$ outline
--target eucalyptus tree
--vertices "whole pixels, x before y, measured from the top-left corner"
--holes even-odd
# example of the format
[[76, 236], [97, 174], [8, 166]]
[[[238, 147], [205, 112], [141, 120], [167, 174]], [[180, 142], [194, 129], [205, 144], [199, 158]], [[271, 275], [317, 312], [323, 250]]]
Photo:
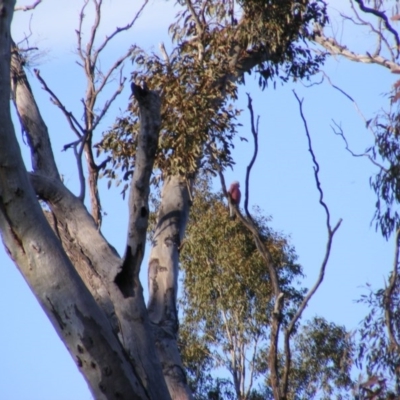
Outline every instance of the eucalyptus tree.
[[[98, 32], [101, 21], [102, 0], [84, 1], [76, 29], [78, 62], [87, 81], [87, 90], [83, 102], [83, 122], [68, 110], [37, 69], [34, 73], [65, 117], [77, 139], [64, 147], [75, 152], [80, 191], [75, 195], [61, 179], [51, 145], [51, 135], [41, 115], [26, 75], [24, 53], [11, 40], [10, 29], [15, 1], [0, 0], [0, 138], [0, 228], [5, 249], [23, 275], [83, 374], [96, 399], [191, 399], [192, 395], [186, 380], [178, 346], [177, 290], [179, 255], [192, 201], [192, 183], [200, 168], [222, 170], [233, 163], [230, 151], [236, 127], [234, 102], [239, 84], [244, 83], [245, 73], [257, 72], [262, 88], [274, 80], [303, 79], [317, 71], [323, 57], [312, 52], [308, 45], [313, 36], [313, 24], [325, 25], [327, 18], [323, 1], [249, 1], [179, 0], [181, 11], [169, 30], [176, 47], [169, 53], [161, 46], [161, 56], [147, 54], [134, 46], [103, 71], [100, 64], [104, 50], [120, 32], [129, 30], [140, 15], [142, 7], [126, 26], [117, 28], [103, 39], [99, 39]], [[101, 173], [114, 178], [120, 166], [129, 185], [129, 219], [125, 254], [121, 257], [101, 234], [101, 195], [98, 189], [98, 180]], [[95, 137], [100, 122], [125, 85], [122, 76], [114, 92], [105, 104], [99, 104], [99, 94], [129, 56], [134, 62], [131, 114], [119, 120], [97, 146]], [[163, 185], [149, 264], [149, 305], [145, 305], [139, 273], [144, 254], [149, 208], [148, 199], [152, 177]], [[15, 136], [10, 114], [10, 95], [14, 103], [31, 153], [31, 165], [24, 166]], [[94, 7], [95, 17], [88, 36], [84, 35], [86, 12], [91, 3]], [[274, 374], [274, 398], [281, 398], [278, 377]], [[109, 153], [105, 159], [96, 159], [96, 151]], [[274, 282], [276, 273], [269, 262], [269, 271]], [[274, 327], [278, 334], [280, 308]], [[276, 356], [273, 350], [270, 361], [276, 366]], [[279, 293], [275, 290], [273, 296], [280, 305]], [[89, 196], [90, 210], [84, 204]]]
[[[394, 237], [393, 267], [385, 287], [374, 291], [368, 286], [369, 293], [359, 299], [370, 307], [370, 312], [365, 318], [360, 330], [361, 339], [358, 355], [358, 364], [367, 375], [367, 379], [360, 379], [357, 389], [358, 398], [397, 398], [400, 394], [400, 373], [398, 366], [400, 353], [399, 286], [400, 215], [399, 211], [400, 195], [400, 175], [399, 114], [400, 82], [396, 77], [400, 70], [400, 38], [398, 24], [400, 13], [397, 1], [375, 1], [351, 0], [349, 12], [340, 14], [341, 21], [351, 24], [354, 31], [363, 33], [368, 40], [361, 46], [354, 47], [344, 42], [322, 27], [316, 26], [314, 40], [329, 54], [344, 58], [350, 61], [383, 67], [381, 74], [393, 73], [393, 87], [381, 89], [387, 92], [388, 103], [371, 118], [363, 116], [366, 127], [372, 134], [371, 144], [363, 153], [356, 153], [347, 143], [346, 132], [337, 125], [334, 130], [344, 141], [346, 148], [352, 156], [368, 158], [376, 167], [376, 174], [370, 178], [371, 186], [377, 196], [374, 218], [375, 225], [386, 239]], [[349, 88], [339, 88], [357, 105], [356, 101], [346, 93]]]
[[[185, 238], [181, 248], [182, 294], [179, 304], [181, 319], [179, 342], [184, 363], [196, 399], [211, 398], [249, 400], [273, 398], [268, 361], [274, 301], [273, 290], [270, 277], [263, 258], [257, 248], [251, 232], [239, 221], [230, 219], [222, 194], [211, 193], [210, 180], [202, 178], [197, 180], [194, 190], [195, 194]], [[340, 393], [349, 393], [352, 383], [350, 373], [354, 357], [354, 345], [351, 337], [345, 328], [328, 322], [324, 318], [316, 317], [304, 324], [297, 324], [296, 332], [293, 336], [292, 363], [287, 399], [331, 398]], [[297, 262], [297, 256], [289, 238], [269, 228], [269, 219], [264, 216], [260, 209], [255, 209], [253, 215], [257, 228], [266, 246], [271, 252], [285, 300], [281, 315], [283, 328], [287, 327], [308, 291], [302, 287], [303, 269]], [[282, 375], [285, 355], [279, 352], [279, 368]]]

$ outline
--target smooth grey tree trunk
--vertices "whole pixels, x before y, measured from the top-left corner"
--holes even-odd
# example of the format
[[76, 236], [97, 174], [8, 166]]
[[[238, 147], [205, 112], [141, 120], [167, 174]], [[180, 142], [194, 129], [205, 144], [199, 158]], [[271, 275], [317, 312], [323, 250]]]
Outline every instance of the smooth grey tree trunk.
[[192, 399], [192, 395], [186, 383], [185, 373], [177, 344], [178, 326], [178, 319], [176, 303], [178, 288], [179, 253], [186, 227], [190, 206], [190, 200], [188, 184], [184, 178], [177, 176], [168, 176], [164, 183], [160, 205], [157, 217], [157, 224], [154, 234], [151, 253], [149, 259], [148, 281], [149, 279], [149, 298], [148, 309], [150, 318], [153, 324], [159, 358], [163, 366], [164, 375], [172, 398], [181, 400]]
[[[10, 25], [15, 1], [0, 1], [0, 141], [0, 230], [6, 250], [21, 272], [84, 376], [95, 399], [170, 399], [157, 355], [140, 284], [137, 279], [138, 269], [134, 270], [130, 261], [140, 253], [145, 241], [145, 229], [142, 222], [140, 230], [132, 221], [125, 260], [121, 259], [100, 233], [83, 203], [66, 188], [59, 178], [51, 148], [47, 129], [41, 117], [14, 48], [12, 69], [10, 69], [12, 41], [10, 35]], [[142, 167], [135, 171], [131, 205], [141, 204], [141, 211], [147, 207], [148, 186], [154, 160], [156, 145], [148, 146], [149, 142], [157, 143], [159, 123], [154, 125], [143, 124], [141, 131]], [[32, 156], [33, 172], [29, 178], [23, 163], [10, 115], [10, 71], [13, 98], [23, 128], [26, 132]], [[146, 101], [137, 97], [142, 111], [140, 120], [159, 119], [160, 105], [157, 94], [145, 90]], [[45, 200], [51, 209], [46, 218], [35, 195]], [[132, 220], [138, 216], [132, 211]]]

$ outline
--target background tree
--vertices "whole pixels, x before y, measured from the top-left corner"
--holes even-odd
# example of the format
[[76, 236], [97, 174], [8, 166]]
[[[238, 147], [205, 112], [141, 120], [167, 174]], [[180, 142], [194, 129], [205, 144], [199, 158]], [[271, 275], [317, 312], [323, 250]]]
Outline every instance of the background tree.
[[[247, 228], [238, 222], [231, 221], [221, 196], [210, 193], [209, 182], [203, 180], [196, 186], [192, 212], [181, 254], [181, 265], [183, 272], [182, 324], [180, 336], [184, 360], [194, 351], [185, 345], [186, 341], [200, 344], [210, 360], [211, 368], [223, 367], [230, 372], [237, 399], [248, 399], [260, 374], [258, 367], [261, 353], [268, 344], [269, 328], [274, 302], [268, 270]], [[266, 224], [267, 220], [258, 213], [256, 219], [258, 228], [267, 246], [271, 249], [278, 272], [282, 289], [285, 293], [286, 302], [285, 313], [293, 315], [293, 308], [302, 300], [302, 292], [293, 288], [293, 281], [301, 276], [301, 268], [295, 261], [294, 249], [290, 247], [286, 239], [271, 231]], [[192, 373], [195, 378], [197, 368], [195, 364]], [[287, 320], [288, 316], [282, 315]]]
[[[162, 120], [168, 121], [164, 112], [160, 114], [160, 95], [145, 84], [132, 83], [132, 93], [138, 104], [141, 131], [124, 129], [132, 134], [136, 145], [127, 162], [135, 165], [129, 192], [129, 220], [125, 256], [121, 258], [100, 232], [101, 206], [97, 188], [99, 171], [107, 166], [105, 162], [96, 163], [93, 154], [93, 132], [121, 88], [97, 111], [97, 97], [112, 75], [131, 52], [119, 59], [104, 73], [99, 68], [99, 57], [103, 50], [118, 33], [131, 27], [136, 17], [124, 28], [118, 28], [102, 41], [96, 42], [101, 19], [102, 0], [93, 1], [96, 16], [86, 43], [83, 47], [82, 26], [88, 1], [84, 1], [77, 33], [77, 51], [89, 84], [83, 106], [83, 125], [64, 105], [36, 71], [38, 77], [77, 135], [77, 141], [65, 146], [74, 149], [81, 186], [76, 197], [61, 180], [54, 158], [47, 129], [41, 117], [23, 69], [24, 60], [10, 39], [10, 26], [14, 1], [1, 1], [1, 65], [2, 139], [1, 219], [2, 238], [8, 252], [20, 269], [85, 377], [96, 398], [191, 398], [177, 347], [177, 321], [176, 305], [179, 250], [188, 215], [191, 181], [203, 159], [204, 149], [211, 149], [210, 166], [216, 156], [223, 162], [218, 169], [230, 164], [229, 150], [234, 113], [225, 105], [229, 97], [234, 98], [237, 83], [243, 80], [243, 73], [259, 66], [265, 79], [274, 76], [303, 78], [316, 71], [321, 58], [315, 57], [303, 43], [311, 36], [310, 23], [315, 20], [322, 24], [326, 21], [324, 5], [320, 2], [242, 3], [238, 22], [231, 2], [185, 2], [181, 23], [173, 28], [178, 39], [177, 64], [159, 63], [150, 60], [143, 68], [150, 74], [151, 67], [161, 68], [148, 83], [166, 89], [179, 76], [189, 80], [179, 81], [170, 97], [174, 129], [163, 128], [161, 139], [158, 135]], [[150, 301], [146, 311], [139, 274], [144, 252], [148, 213], [149, 182], [154, 166], [161, 172], [164, 184], [149, 265]], [[8, 101], [11, 90], [20, 120], [27, 135], [32, 161], [32, 171], [28, 178], [12, 128]], [[174, 98], [182, 87], [188, 101], [201, 87], [210, 96], [199, 96], [207, 107], [193, 109], [206, 116], [206, 126], [190, 119], [190, 101], [174, 107]], [[49, 207], [52, 230], [39, 205], [37, 196]], [[90, 214], [84, 204], [87, 183], [92, 209]], [[165, 72], [171, 67], [174, 72], [170, 81], [161, 86]], [[83, 173], [82, 160], [83, 153], [86, 157], [88, 184]], [[187, 129], [193, 121], [196, 129], [191, 132]], [[13, 65], [9, 82], [11, 57]], [[219, 58], [220, 52], [228, 59]], [[275, 272], [269, 264], [269, 272]]]
[[[221, 195], [212, 193], [209, 180], [202, 178], [196, 185], [190, 220], [181, 253], [181, 259], [183, 295], [180, 310], [182, 314], [180, 330], [181, 351], [196, 398], [229, 398], [242, 399], [273, 398], [269, 373], [268, 361], [271, 315], [274, 310], [274, 300], [268, 270], [254, 242], [251, 232], [240, 223], [229, 219], [229, 213]], [[344, 328], [330, 324], [322, 318], [316, 318], [300, 328], [294, 337], [293, 360], [290, 376], [288, 399], [314, 398], [324, 392], [327, 399], [341, 391], [347, 392], [351, 386], [350, 370], [352, 365], [353, 347], [350, 336]], [[285, 302], [282, 314], [282, 326], [287, 326], [307, 292], [299, 286], [303, 276], [301, 267], [296, 262], [297, 257], [287, 238], [268, 227], [268, 220], [257, 210], [254, 217], [258, 229], [271, 252], [277, 269], [281, 287], [285, 294]], [[222, 379], [221, 369], [229, 372], [229, 378]], [[284, 353], [279, 356], [284, 360]]]
[[[338, 125], [334, 130], [344, 140], [347, 150], [355, 157], [367, 157], [377, 168], [376, 174], [371, 177], [370, 183], [377, 196], [376, 208], [374, 218], [377, 227], [386, 239], [395, 236], [395, 245], [393, 267], [384, 289], [375, 290], [370, 287], [368, 295], [363, 295], [360, 301], [369, 305], [370, 313], [365, 317], [360, 332], [361, 339], [359, 347], [358, 361], [360, 366], [364, 367], [367, 375], [366, 381], [361, 378], [358, 388], [358, 398], [394, 398], [399, 396], [399, 378], [398, 363], [400, 347], [399, 342], [398, 318], [399, 306], [398, 300], [399, 286], [398, 272], [399, 264], [399, 215], [398, 208], [400, 196], [399, 185], [399, 157], [398, 127], [399, 115], [398, 111], [399, 89], [399, 80], [395, 82], [388, 96], [391, 107], [380, 111], [371, 119], [365, 118], [366, 125], [372, 133], [374, 140], [364, 153], [356, 154], [349, 146], [344, 132]], [[320, 28], [316, 29], [316, 42], [323, 46], [329, 53], [341, 56], [353, 61], [383, 66], [392, 73], [398, 74], [400, 70], [399, 57], [400, 40], [397, 25], [399, 18], [399, 11], [397, 3], [380, 1], [371, 2], [351, 1], [352, 15], [342, 15], [343, 20], [349, 21], [375, 39], [375, 46], [373, 50], [364, 51], [359, 49], [354, 50], [340, 43], [338, 39], [329, 35]], [[345, 93], [353, 102], [355, 101]]]

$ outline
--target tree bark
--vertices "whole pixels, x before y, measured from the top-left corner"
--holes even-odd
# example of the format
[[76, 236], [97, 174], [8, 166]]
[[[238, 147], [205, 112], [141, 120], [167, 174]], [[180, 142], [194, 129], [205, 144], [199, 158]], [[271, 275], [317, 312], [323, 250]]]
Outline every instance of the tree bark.
[[1, 0], [0, 6], [0, 138], [2, 145], [0, 149], [0, 225], [3, 242], [7, 252], [18, 266], [49, 318], [85, 377], [96, 399], [114, 399], [118, 398], [135, 399], [146, 399], [148, 395], [141, 383], [135, 375], [105, 317], [76, 272], [49, 226], [45, 218], [30, 184], [16, 139], [10, 115], [10, 76], [11, 46], [10, 27], [15, 1]]
[[[60, 180], [54, 159], [46, 126], [41, 117], [15, 48], [13, 55], [13, 70], [10, 69], [11, 52], [10, 24], [14, 2], [0, 1], [0, 122], [0, 139], [3, 144], [0, 149], [0, 227], [4, 244], [8, 253], [20, 270], [86, 379], [95, 399], [170, 399], [156, 352], [141, 287], [133, 287], [134, 295], [126, 294], [117, 278], [123, 270], [122, 260], [101, 234], [81, 200], [72, 194]], [[27, 134], [32, 156], [33, 172], [29, 181], [15, 136], [10, 115], [10, 70], [13, 90], [13, 98], [22, 125]], [[75, 263], [74, 267], [48, 223], [36, 198], [36, 194], [47, 201], [53, 213], [53, 226], [68, 253]], [[150, 162], [151, 172], [154, 153]], [[142, 174], [139, 167], [135, 174]], [[155, 153], [156, 145], [150, 150]], [[143, 180], [143, 186], [150, 184]]]
[[185, 179], [178, 176], [168, 176], [164, 183], [161, 202], [157, 218], [157, 224], [153, 239], [152, 248], [149, 260], [148, 280], [149, 286], [149, 295], [148, 310], [150, 319], [153, 324], [157, 351], [163, 367], [163, 372], [171, 397], [176, 400], [192, 399], [192, 395], [187, 383], [186, 378], [177, 344], [178, 326], [178, 318], [176, 304], [178, 285], [179, 255], [180, 248], [185, 231], [190, 205], [190, 199], [188, 185]]
[[18, 116], [20, 120], [22, 129], [26, 135], [31, 152], [32, 165], [33, 171], [42, 173], [46, 176], [59, 180], [59, 175], [52, 150], [47, 128], [42, 118], [33, 95], [23, 67], [24, 62], [14, 42], [12, 40], [11, 49], [11, 89], [12, 97]]

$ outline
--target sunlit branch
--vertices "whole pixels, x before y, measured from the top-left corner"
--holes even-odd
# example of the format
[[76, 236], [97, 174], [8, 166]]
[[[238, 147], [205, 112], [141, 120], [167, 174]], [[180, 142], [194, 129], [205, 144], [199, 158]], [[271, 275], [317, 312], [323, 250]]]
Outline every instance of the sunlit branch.
[[198, 54], [200, 62], [203, 58], [204, 54], [204, 47], [202, 41], [202, 37], [204, 30], [203, 24], [200, 21], [199, 17], [196, 12], [191, 1], [192, 0], [185, 0], [185, 2], [191, 14], [196, 26], [197, 34], [196, 34], [198, 50], [199, 54]]
[[333, 55], [339, 55], [344, 57], [352, 61], [364, 63], [375, 64], [381, 65], [389, 70], [394, 73], [400, 73], [400, 68], [399, 64], [384, 57], [380, 55], [375, 56], [368, 54], [357, 54], [350, 50], [345, 46], [340, 44], [333, 38], [329, 38], [324, 35], [320, 29], [316, 29], [314, 39], [317, 43], [324, 47], [327, 51]]
[[[95, 19], [92, 26], [91, 31], [90, 37], [87, 43], [86, 48], [86, 56], [85, 54], [86, 62], [85, 64], [86, 68], [86, 72], [88, 76], [92, 75], [94, 73], [94, 69], [91, 68], [96, 64], [95, 59], [93, 63], [91, 62], [92, 50], [95, 42], [97, 31], [100, 25], [101, 18], [101, 14], [102, 0], [92, 0], [95, 5]], [[86, 4], [83, 6], [86, 7]]]
[[15, 6], [14, 11], [29, 11], [34, 9], [43, 1], [41, 0], [36, 0], [35, 2], [30, 5], [16, 7]]

